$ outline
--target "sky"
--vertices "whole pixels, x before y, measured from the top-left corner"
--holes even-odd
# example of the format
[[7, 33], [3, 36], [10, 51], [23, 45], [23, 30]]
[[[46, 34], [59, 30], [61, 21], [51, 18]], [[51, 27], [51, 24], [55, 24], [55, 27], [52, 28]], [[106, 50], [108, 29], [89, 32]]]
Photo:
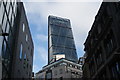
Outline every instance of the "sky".
[[35, 73], [42, 69], [43, 66], [47, 65], [48, 61], [48, 16], [51, 15], [52, 15], [64, 18], [70, 19], [74, 38], [77, 51], [78, 58], [82, 56], [85, 52], [84, 51], [84, 43], [87, 37], [88, 33], [91, 28], [94, 21], [96, 15], [99, 9], [101, 4], [101, 0], [32, 0], [26, 1], [28, 0], [22, 0], [24, 1], [25, 11], [26, 9], [26, 14], [28, 19], [29, 25], [31, 32], [34, 43], [34, 53], [33, 68], [33, 72], [35, 72]]

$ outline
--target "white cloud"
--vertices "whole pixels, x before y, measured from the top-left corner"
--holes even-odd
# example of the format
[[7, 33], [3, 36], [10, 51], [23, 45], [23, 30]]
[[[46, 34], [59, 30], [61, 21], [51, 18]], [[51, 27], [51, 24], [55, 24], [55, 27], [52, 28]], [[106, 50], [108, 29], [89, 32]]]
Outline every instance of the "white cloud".
[[41, 34], [37, 34], [36, 37], [36, 39], [42, 41], [46, 41], [44, 42], [48, 41], [48, 36], [46, 35]]
[[[41, 3], [37, 2], [39, 3], [26, 3], [26, 6], [30, 6], [25, 8], [27, 8], [28, 15], [29, 14], [33, 14], [40, 15], [42, 21], [41, 21], [37, 19], [36, 19], [38, 23], [36, 24], [40, 25], [40, 21], [41, 22], [45, 24], [47, 24], [48, 16], [51, 15], [59, 16], [65, 18], [67, 18], [71, 20], [72, 27], [74, 35], [75, 41], [77, 48], [83, 49], [83, 44], [87, 36], [87, 34], [91, 27], [93, 23], [95, 15], [96, 15], [101, 3], [102, 2], [94, 2], [88, 3], [90, 2], [85, 2], [79, 3], [81, 2], [75, 3], [77, 2], [69, 3], [70, 2], [62, 3]], [[41, 38], [46, 39], [46, 37], [42, 35], [38, 35], [40, 36], [36, 36], [41, 39]], [[44, 27], [43, 26], [39, 26], [40, 29]], [[47, 34], [47, 29], [46, 31]], [[45, 27], [47, 28], [47, 26]], [[81, 54], [83, 54], [82, 52]]]
[[47, 57], [48, 53], [47, 50], [48, 52], [47, 48], [44, 47], [40, 44], [36, 44], [35, 42], [35, 50], [34, 57], [33, 68], [33, 72], [37, 73], [38, 71], [42, 69], [43, 66], [47, 64], [48, 58]]
[[[47, 34], [47, 29], [48, 17], [49, 15], [53, 15], [61, 17], [70, 19], [71, 23], [71, 26], [73, 30], [73, 33], [76, 45], [78, 51], [80, 50], [83, 51], [83, 44], [87, 36], [88, 32], [90, 29], [93, 23], [95, 15], [96, 15], [101, 3], [102, 2], [90, 2], [92, 3], [86, 2], [72, 2], [74, 3], [69, 2], [61, 3], [63, 2], [59, 3], [44, 3], [40, 2], [28, 3], [27, 2], [25, 3], [27, 14], [29, 15], [28, 18], [28, 19], [32, 20], [33, 24], [36, 24], [36, 26], [32, 26], [30, 27], [35, 27], [36, 29], [36, 31], [38, 31], [37, 35], [35, 35], [35, 39], [42, 41], [47, 41], [47, 36], [45, 34], [41, 34], [39, 31], [44, 29], [44, 30]], [[40, 44], [36, 44], [36, 42], [35, 41], [36, 46], [35, 44], [36, 52], [35, 54], [40, 54], [35, 56], [37, 62], [39, 57], [39, 60], [43, 60], [43, 61], [46, 65], [48, 60], [47, 50], [48, 51], [46, 48], [42, 47], [45, 43], [45, 42]], [[85, 53], [80, 53], [78, 52], [78, 54], [83, 54]]]
[[33, 65], [33, 72], [38, 72], [39, 71], [39, 67], [37, 65]]
[[39, 46], [38, 46], [36, 50], [37, 50], [38, 53], [35, 53], [40, 55], [37, 55], [37, 57], [38, 58], [42, 61], [47, 64], [48, 59], [47, 55], [48, 57], [48, 51], [47, 53], [48, 50], [43, 47]]

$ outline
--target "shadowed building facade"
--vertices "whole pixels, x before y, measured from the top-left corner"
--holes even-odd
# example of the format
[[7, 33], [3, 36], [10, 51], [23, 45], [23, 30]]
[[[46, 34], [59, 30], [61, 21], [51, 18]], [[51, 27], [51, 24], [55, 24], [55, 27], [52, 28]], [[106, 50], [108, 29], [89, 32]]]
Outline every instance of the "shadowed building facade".
[[[29, 27], [27, 19], [25, 12], [24, 7], [22, 2], [18, 2], [18, 0], [11, 0], [11, 2], [6, 2], [2, 0], [0, 2], [0, 34], [0, 56], [2, 64], [2, 72], [0, 72], [2, 76], [2, 79], [9, 78], [32, 78], [32, 74], [33, 58], [34, 45], [33, 44], [32, 38]], [[1, 64], [0, 67], [1, 69]]]
[[83, 67], [83, 76], [85, 80], [89, 80], [87, 79], [94, 80], [119, 80], [120, 78], [120, 2], [112, 2], [106, 3], [104, 2], [102, 3], [97, 15], [96, 14], [95, 20], [91, 29], [89, 32], [88, 36], [84, 44], [85, 46], [84, 50], [85, 50], [86, 54], [85, 52], [86, 58]]
[[48, 46], [48, 64], [49, 64], [55, 61], [55, 57], [54, 55], [59, 53], [60, 55], [60, 53], [65, 55], [65, 59], [75, 62], [79, 61], [78, 60], [78, 59], [75, 46], [73, 35], [71, 27], [70, 20], [68, 19], [57, 17], [53, 16], [49, 16], [48, 19], [48, 43], [49, 41]]

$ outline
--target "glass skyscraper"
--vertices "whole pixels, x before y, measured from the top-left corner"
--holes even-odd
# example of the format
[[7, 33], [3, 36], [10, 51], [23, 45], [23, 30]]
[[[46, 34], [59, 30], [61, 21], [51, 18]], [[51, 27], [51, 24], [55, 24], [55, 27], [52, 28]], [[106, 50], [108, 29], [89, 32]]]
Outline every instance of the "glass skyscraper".
[[0, 72], [2, 76], [2, 78], [8, 78], [8, 75], [9, 77], [11, 70], [10, 72], [11, 68], [11, 64], [12, 66], [11, 62], [12, 56], [11, 56], [13, 52], [12, 51], [12, 47], [13, 43], [12, 43], [14, 39], [13, 34], [14, 30], [12, 30], [16, 28], [15, 27], [14, 25], [16, 24], [14, 24], [17, 12], [17, 4], [16, 0], [9, 2], [2, 0], [0, 0], [0, 55], [1, 59], [0, 61], [1, 63], [0, 68], [2, 68], [2, 71]]
[[49, 41], [48, 46], [48, 64], [52, 63], [53, 61], [54, 63], [54, 55], [57, 54], [63, 54], [65, 55], [65, 59], [75, 62], [79, 61], [78, 60], [78, 59], [75, 46], [74, 40], [71, 27], [70, 20], [68, 19], [57, 17], [53, 16], [49, 16], [48, 19], [48, 43]]

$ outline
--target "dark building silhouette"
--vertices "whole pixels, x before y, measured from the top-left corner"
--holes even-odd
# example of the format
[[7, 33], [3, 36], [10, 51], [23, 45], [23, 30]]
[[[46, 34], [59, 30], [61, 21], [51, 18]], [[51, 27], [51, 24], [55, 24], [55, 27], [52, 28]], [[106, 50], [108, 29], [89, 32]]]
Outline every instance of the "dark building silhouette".
[[32, 74], [33, 58], [33, 54], [34, 48], [32, 38], [29, 27], [27, 19], [23, 5], [23, 3], [21, 2], [17, 2], [16, 0], [9, 2], [3, 2], [3, 0], [1, 0], [0, 3], [0, 36], [0, 54], [2, 66], [2, 73], [0, 72], [2, 76], [2, 79], [7, 78], [32, 78]]
[[73, 36], [71, 27], [70, 20], [68, 19], [57, 17], [53, 16], [49, 16], [48, 19], [48, 29], [49, 27], [48, 32], [48, 37], [49, 35], [48, 39], [49, 43], [48, 48], [48, 62], [49, 64], [55, 61], [54, 57], [55, 59], [54, 55], [59, 54], [64, 54], [66, 59], [71, 60], [69, 61], [77, 62], [78, 60], [76, 50]]
[[120, 3], [118, 2], [112, 2], [106, 3], [104, 2], [102, 3], [97, 15], [96, 14], [95, 20], [90, 31], [89, 32], [88, 36], [84, 44], [85, 46], [84, 51], [85, 49], [86, 55], [86, 57], [85, 62], [83, 66], [83, 78], [87, 80], [89, 78], [91, 80], [119, 80], [120, 78]]

